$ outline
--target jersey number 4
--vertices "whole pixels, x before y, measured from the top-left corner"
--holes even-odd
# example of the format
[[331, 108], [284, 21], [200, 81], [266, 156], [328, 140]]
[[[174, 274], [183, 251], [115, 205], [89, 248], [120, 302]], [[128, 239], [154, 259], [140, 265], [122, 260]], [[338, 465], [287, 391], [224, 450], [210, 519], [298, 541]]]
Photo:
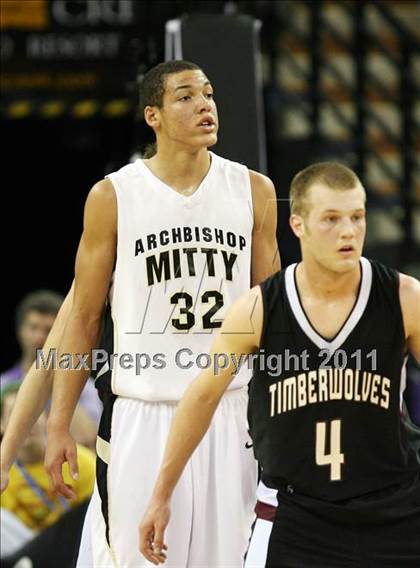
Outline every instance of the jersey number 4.
[[[179, 312], [180, 317], [172, 319], [172, 325], [179, 330], [189, 330], [195, 325], [195, 315], [191, 308], [193, 308], [193, 299], [191, 295], [185, 292], [177, 292], [171, 298], [171, 304], [180, 305]], [[214, 321], [213, 318], [216, 313], [223, 305], [223, 295], [219, 292], [214, 290], [204, 292], [201, 297], [201, 302], [207, 304], [213, 300], [213, 304], [207, 312], [202, 317], [202, 325], [203, 329], [211, 329], [221, 327], [223, 321], [219, 320]]]
[[326, 441], [327, 435], [327, 422], [318, 422], [316, 425], [316, 464], [321, 466], [330, 465], [330, 481], [338, 481], [342, 479], [341, 467], [344, 462], [344, 455], [341, 451], [341, 420], [333, 420], [330, 422], [329, 443], [329, 453], [328, 453]]

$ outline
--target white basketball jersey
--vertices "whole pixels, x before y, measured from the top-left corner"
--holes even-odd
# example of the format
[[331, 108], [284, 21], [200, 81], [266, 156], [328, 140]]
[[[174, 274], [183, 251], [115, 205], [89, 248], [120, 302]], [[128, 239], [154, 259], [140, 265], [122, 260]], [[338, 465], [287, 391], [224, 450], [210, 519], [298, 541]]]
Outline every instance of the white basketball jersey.
[[[211, 166], [201, 184], [192, 196], [183, 196], [156, 177], [140, 159], [109, 175], [117, 196], [118, 220], [117, 260], [110, 295], [110, 300], [114, 330], [114, 354], [112, 377], [112, 391], [118, 395], [152, 401], [180, 399], [189, 383], [205, 368], [210, 365], [208, 354], [215, 335], [219, 330], [227, 309], [237, 298], [250, 288], [251, 264], [251, 238], [253, 226], [253, 210], [249, 172], [246, 167], [211, 153]], [[238, 389], [249, 382], [251, 372], [245, 364], [229, 387]], [[220, 367], [225, 364], [221, 356]]]

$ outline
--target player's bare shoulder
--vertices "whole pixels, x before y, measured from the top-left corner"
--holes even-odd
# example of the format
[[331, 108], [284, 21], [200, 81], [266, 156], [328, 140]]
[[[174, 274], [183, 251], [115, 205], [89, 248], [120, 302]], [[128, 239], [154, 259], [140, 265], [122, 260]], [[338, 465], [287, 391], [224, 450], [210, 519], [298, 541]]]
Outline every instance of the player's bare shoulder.
[[109, 179], [105, 178], [94, 184], [88, 195], [85, 206], [85, 224], [91, 222], [96, 222], [102, 225], [107, 225], [109, 230], [113, 232], [116, 231], [117, 223], [117, 203], [115, 191], [112, 183]]
[[107, 204], [116, 204], [116, 197], [114, 187], [112, 183], [108, 178], [104, 178], [94, 184], [89, 193], [88, 199], [92, 199], [100, 203]]
[[253, 170], [249, 170], [253, 201], [255, 206], [260, 203], [265, 203], [272, 200], [275, 201], [276, 199], [276, 194], [275, 187], [273, 183], [270, 178], [260, 173]]
[[253, 347], [258, 347], [261, 335], [263, 322], [263, 307], [262, 296], [260, 286], [255, 286], [240, 296], [229, 309], [224, 320], [221, 333], [229, 335], [236, 335], [242, 340], [242, 348], [248, 347], [252, 350]]
[[420, 334], [420, 281], [413, 277], [400, 273], [400, 291], [399, 291], [401, 307], [404, 321], [405, 332], [407, 337], [414, 334]]
[[269, 220], [276, 224], [277, 218], [277, 210], [276, 193], [274, 185], [270, 178], [262, 174], [252, 170], [249, 171], [251, 185], [254, 216], [254, 230], [260, 231], [262, 224]]

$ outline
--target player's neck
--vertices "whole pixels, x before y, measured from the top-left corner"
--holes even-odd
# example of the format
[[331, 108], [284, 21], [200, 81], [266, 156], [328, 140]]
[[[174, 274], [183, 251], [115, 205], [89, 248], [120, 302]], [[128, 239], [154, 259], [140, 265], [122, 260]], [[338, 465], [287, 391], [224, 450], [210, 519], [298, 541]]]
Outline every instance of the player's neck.
[[359, 287], [361, 275], [359, 263], [353, 270], [343, 273], [339, 273], [330, 270], [320, 265], [314, 259], [305, 259], [305, 261], [300, 263], [296, 270], [296, 279], [299, 290], [305, 294], [309, 294], [320, 299], [328, 301], [344, 298], [350, 295], [356, 295]]
[[146, 166], [160, 179], [166, 184], [181, 193], [189, 195], [197, 189], [208, 172], [211, 162], [211, 158], [209, 153], [205, 147], [194, 153], [190, 151], [173, 151], [165, 147], [159, 149], [156, 155], [145, 161]]

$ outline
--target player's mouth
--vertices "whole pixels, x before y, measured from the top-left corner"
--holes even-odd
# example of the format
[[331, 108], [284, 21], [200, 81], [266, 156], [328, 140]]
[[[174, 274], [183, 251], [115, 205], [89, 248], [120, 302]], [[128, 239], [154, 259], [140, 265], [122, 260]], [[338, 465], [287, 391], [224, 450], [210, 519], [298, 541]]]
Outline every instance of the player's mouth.
[[338, 249], [338, 251], [341, 255], [346, 256], [348, 256], [354, 253], [355, 251], [355, 247], [351, 245], [345, 245]]
[[207, 133], [211, 133], [214, 132], [216, 128], [216, 124], [214, 120], [211, 116], [206, 116], [208, 117], [204, 117], [198, 124], [198, 127], [203, 130]]

